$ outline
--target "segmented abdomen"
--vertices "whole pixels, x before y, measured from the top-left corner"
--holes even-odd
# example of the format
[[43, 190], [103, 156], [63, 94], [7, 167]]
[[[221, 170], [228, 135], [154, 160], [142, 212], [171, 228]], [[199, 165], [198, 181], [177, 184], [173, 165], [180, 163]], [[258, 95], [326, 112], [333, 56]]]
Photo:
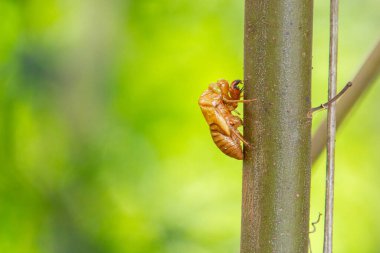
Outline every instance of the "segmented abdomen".
[[231, 136], [227, 136], [221, 133], [220, 130], [219, 126], [215, 124], [211, 124], [210, 127], [211, 137], [212, 135], [213, 140], [217, 146], [221, 151], [227, 155], [236, 159], [241, 160], [243, 159], [243, 155], [242, 148], [240, 144], [240, 140], [231, 133], [232, 134]]

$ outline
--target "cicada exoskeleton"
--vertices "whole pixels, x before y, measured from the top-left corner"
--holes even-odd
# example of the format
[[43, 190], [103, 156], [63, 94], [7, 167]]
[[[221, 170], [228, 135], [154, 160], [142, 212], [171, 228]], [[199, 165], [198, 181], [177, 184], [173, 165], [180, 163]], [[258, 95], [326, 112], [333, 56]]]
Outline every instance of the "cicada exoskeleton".
[[241, 100], [242, 89], [240, 89], [238, 85], [242, 83], [241, 80], [234, 80], [230, 86], [226, 80], [220, 80], [216, 83], [211, 83], [206, 91], [199, 97], [199, 105], [204, 116], [210, 128], [211, 135], [215, 143], [220, 150], [227, 155], [236, 159], [241, 160], [243, 159], [243, 151], [241, 145], [241, 140], [244, 144], [249, 145], [247, 141], [243, 137], [237, 128], [242, 125], [242, 121], [240, 117], [233, 115], [232, 111], [236, 110], [239, 102], [250, 102], [254, 100]]

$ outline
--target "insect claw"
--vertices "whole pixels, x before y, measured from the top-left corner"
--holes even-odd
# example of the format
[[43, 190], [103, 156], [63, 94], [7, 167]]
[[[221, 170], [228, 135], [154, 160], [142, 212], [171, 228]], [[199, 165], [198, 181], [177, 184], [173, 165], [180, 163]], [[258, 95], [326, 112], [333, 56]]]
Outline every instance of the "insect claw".
[[252, 148], [252, 145], [248, 143], [244, 143], [244, 145], [250, 148]]

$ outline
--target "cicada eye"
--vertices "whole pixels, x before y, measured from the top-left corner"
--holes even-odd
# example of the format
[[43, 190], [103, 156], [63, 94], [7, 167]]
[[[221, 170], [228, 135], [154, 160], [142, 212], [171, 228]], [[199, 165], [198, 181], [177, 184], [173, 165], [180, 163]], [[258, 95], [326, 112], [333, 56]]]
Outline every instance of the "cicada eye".
[[231, 85], [234, 89], [242, 91], [243, 89], [244, 88], [240, 88], [239, 85], [240, 84], [242, 84], [242, 81], [240, 80], [235, 80], [231, 83], [233, 84]]

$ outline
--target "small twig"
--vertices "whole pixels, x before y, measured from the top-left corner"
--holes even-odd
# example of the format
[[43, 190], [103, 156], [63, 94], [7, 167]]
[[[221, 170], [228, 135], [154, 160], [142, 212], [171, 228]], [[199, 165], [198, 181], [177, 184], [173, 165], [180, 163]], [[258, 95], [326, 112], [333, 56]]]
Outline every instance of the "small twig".
[[316, 226], [314, 225], [318, 224], [322, 215], [320, 212], [319, 215], [316, 221], [311, 223], [313, 228], [313, 230], [309, 232], [309, 234], [314, 233], [316, 230]]
[[336, 101], [352, 86], [352, 82], [348, 82], [342, 90], [335, 96], [330, 100], [325, 103], [320, 105], [320, 106], [312, 108], [309, 113], [310, 114], [314, 113], [315, 112], [320, 110], [327, 109], [332, 103]]
[[[316, 221], [311, 223], [313, 228], [313, 230], [309, 232], [309, 234], [314, 233], [316, 230], [316, 226], [314, 225], [318, 224], [322, 215], [320, 212], [319, 215]], [[310, 253], [312, 253], [311, 243], [310, 236], [310, 234], [308, 239], [309, 249]]]

